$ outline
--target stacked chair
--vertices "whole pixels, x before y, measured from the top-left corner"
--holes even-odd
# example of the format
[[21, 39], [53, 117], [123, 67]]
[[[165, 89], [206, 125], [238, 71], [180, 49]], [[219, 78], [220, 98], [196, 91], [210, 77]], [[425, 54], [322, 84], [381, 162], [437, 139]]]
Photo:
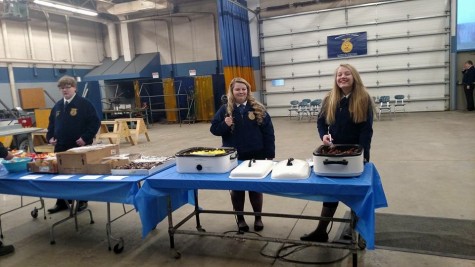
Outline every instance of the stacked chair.
[[398, 110], [402, 112], [405, 112], [405, 105], [404, 101], [405, 97], [404, 95], [395, 95], [395, 99], [393, 111], [394, 115], [395, 117], [395, 115]]
[[317, 99], [310, 102], [310, 116], [309, 120], [311, 120], [313, 118], [317, 118], [317, 117], [320, 112], [321, 107], [322, 99]]
[[298, 114], [299, 120], [302, 120], [304, 116], [310, 117], [310, 105], [311, 99], [304, 99], [299, 103], [298, 108]]
[[290, 102], [290, 106], [288, 110], [289, 110], [289, 119], [293, 118], [292, 117], [292, 114], [293, 110], [296, 114], [298, 113], [298, 109], [299, 101], [297, 100], [293, 100], [291, 101]]
[[391, 112], [390, 96], [382, 96], [380, 97], [379, 98], [379, 104], [378, 108], [379, 108], [378, 116], [378, 120], [382, 119], [381, 118], [381, 114], [387, 112], [385, 113], [389, 113], [391, 119]]

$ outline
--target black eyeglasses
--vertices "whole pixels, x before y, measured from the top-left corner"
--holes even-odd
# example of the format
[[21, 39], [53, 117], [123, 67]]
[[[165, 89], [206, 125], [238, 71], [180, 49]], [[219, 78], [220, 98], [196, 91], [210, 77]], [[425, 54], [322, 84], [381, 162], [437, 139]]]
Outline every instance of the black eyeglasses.
[[61, 90], [65, 90], [66, 88], [66, 90], [71, 88], [73, 87], [69, 85], [67, 86], [58, 87], [60, 91]]

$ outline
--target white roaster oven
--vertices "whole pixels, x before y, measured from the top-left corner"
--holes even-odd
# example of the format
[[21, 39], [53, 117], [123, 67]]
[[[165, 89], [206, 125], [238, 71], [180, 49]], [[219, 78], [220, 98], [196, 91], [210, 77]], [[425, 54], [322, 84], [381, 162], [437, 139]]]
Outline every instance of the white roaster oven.
[[238, 165], [237, 152], [236, 148], [224, 147], [220, 148], [200, 147], [187, 148], [176, 153], [176, 170], [180, 173], [227, 173]]
[[323, 145], [317, 148], [313, 153], [314, 173], [321, 176], [340, 177], [352, 177], [361, 175], [363, 173], [364, 167], [363, 149], [360, 145], [354, 144], [349, 145], [347, 144], [343, 144], [339, 145], [335, 145], [327, 146]]

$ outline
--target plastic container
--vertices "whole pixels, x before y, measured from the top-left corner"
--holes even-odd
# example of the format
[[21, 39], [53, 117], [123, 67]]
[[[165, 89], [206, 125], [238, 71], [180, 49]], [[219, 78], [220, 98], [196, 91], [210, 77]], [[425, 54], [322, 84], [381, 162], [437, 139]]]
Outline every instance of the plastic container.
[[27, 157], [25, 158], [15, 158], [11, 160], [2, 160], [1, 162], [2, 164], [8, 172], [19, 172], [26, 171], [27, 169], [27, 164], [32, 161], [32, 158]]

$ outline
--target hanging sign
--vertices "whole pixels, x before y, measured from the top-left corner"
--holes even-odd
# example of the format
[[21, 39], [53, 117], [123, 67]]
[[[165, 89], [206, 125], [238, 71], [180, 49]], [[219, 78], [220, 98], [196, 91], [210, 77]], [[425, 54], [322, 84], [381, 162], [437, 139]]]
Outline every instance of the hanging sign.
[[352, 33], [340, 35], [330, 36], [327, 37], [327, 42], [328, 58], [336, 58], [349, 57], [363, 55], [367, 54], [367, 32], [359, 32], [357, 33]]
[[157, 72], [152, 72], [152, 78], [156, 79], [159, 78], [159, 73]]
[[189, 75], [192, 76], [196, 76], [196, 70], [192, 69], [193, 70], [189, 70]]

